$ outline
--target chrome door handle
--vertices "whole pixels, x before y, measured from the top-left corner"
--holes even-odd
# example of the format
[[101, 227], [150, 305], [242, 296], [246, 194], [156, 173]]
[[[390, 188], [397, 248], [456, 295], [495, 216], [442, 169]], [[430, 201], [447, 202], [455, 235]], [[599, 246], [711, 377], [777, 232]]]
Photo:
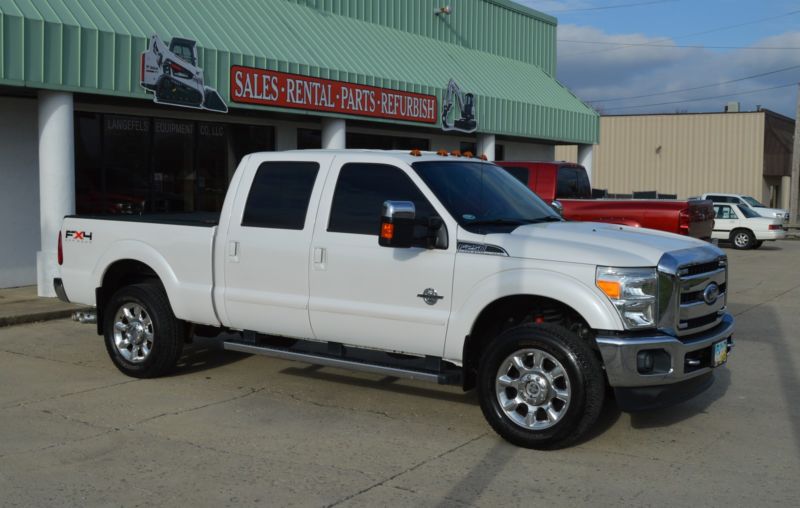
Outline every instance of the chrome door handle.
[[327, 253], [326, 249], [321, 247], [315, 247], [313, 251], [313, 261], [314, 269], [319, 270], [326, 270]]

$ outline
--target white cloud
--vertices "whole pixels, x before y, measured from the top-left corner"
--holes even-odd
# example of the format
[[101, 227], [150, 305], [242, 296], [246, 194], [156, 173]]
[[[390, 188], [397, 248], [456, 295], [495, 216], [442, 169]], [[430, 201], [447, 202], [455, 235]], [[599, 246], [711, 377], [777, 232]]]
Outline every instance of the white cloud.
[[[628, 97], [677, 90], [726, 81], [800, 64], [800, 51], [742, 50], [723, 50], [692, 48], [666, 48], [646, 46], [627, 47], [621, 50], [608, 45], [559, 42], [558, 47], [558, 78], [584, 100]], [[743, 95], [643, 108], [613, 109], [622, 107], [675, 101], [714, 96], [776, 86], [800, 81], [800, 68], [793, 70], [749, 80], [696, 90], [645, 98], [596, 103], [598, 109], [613, 114], [689, 111], [721, 111], [727, 102], [739, 100], [744, 110], [752, 110], [758, 105], [794, 117], [797, 88], [791, 87]], [[675, 44], [672, 40], [638, 34], [610, 35], [596, 28], [566, 24], [559, 26], [558, 39], [622, 43]], [[800, 32], [790, 32], [762, 39], [752, 46], [800, 47]]]

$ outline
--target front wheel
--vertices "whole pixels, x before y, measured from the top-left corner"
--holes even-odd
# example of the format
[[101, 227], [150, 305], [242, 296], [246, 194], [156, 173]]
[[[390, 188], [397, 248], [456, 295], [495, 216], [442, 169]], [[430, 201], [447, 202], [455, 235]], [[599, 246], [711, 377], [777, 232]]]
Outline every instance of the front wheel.
[[478, 388], [480, 403], [484, 416], [497, 433], [511, 443], [528, 448], [547, 449], [560, 448], [575, 442], [592, 426], [599, 416], [605, 396], [605, 384], [600, 362], [586, 343], [560, 326], [543, 324], [518, 326], [502, 333], [490, 344], [481, 359], [478, 376]]
[[182, 323], [174, 316], [166, 294], [161, 286], [154, 284], [136, 284], [121, 288], [109, 300], [106, 307], [103, 326], [106, 347], [109, 355], [117, 368], [126, 375], [139, 378], [149, 378], [164, 375], [174, 367], [181, 354], [183, 343]]
[[734, 248], [744, 250], [751, 249], [756, 241], [755, 237], [751, 231], [746, 229], [737, 229], [732, 232], [731, 237], [731, 241], [734, 247]]

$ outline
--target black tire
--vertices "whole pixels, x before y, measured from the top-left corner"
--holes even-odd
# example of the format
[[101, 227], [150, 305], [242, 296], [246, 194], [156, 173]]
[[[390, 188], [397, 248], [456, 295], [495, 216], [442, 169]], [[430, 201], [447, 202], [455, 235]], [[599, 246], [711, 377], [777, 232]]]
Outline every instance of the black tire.
[[753, 249], [758, 249], [763, 245], [764, 241], [755, 241], [753, 245]]
[[[548, 324], [532, 325], [528, 324], [512, 328], [501, 333], [487, 348], [480, 361], [478, 375], [478, 391], [480, 404], [486, 420], [500, 436], [513, 444], [527, 448], [544, 449], [563, 448], [575, 442], [596, 422], [604, 402], [606, 385], [600, 361], [587, 344], [572, 333], [560, 326]], [[527, 349], [538, 350], [558, 361], [566, 372], [569, 383], [567, 390], [570, 394], [569, 403], [562, 406], [563, 415], [549, 428], [535, 430], [525, 427], [511, 419], [501, 405], [496, 382], [501, 366], [507, 365], [506, 360], [513, 354]], [[515, 388], [505, 388], [516, 394]], [[516, 409], [526, 405], [521, 403]]]
[[730, 241], [735, 249], [744, 250], [752, 249], [756, 240], [754, 234], [750, 230], [741, 228], [732, 231], [730, 237]]
[[[181, 354], [184, 342], [183, 323], [175, 317], [163, 288], [158, 284], [144, 283], [127, 286], [120, 289], [111, 297], [106, 306], [103, 326], [106, 348], [112, 361], [121, 372], [129, 376], [139, 378], [150, 378], [165, 375], [173, 369]], [[131, 350], [127, 348], [118, 347], [115, 336], [115, 325], [118, 313], [126, 306], [139, 309], [147, 325], [141, 329], [149, 329], [149, 353], [136, 361], [124, 357], [122, 349]]]

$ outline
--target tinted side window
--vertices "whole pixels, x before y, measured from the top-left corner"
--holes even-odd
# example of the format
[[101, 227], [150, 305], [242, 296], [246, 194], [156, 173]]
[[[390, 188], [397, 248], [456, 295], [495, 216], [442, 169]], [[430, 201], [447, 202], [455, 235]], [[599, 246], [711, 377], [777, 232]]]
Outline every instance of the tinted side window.
[[580, 169], [576, 169], [575, 171], [577, 178], [577, 192], [574, 197], [581, 199], [592, 199], [591, 190], [591, 185], [588, 176], [584, 170]]
[[730, 206], [721, 206], [717, 207], [716, 214], [716, 218], [723, 219], [735, 219], [737, 218], [733, 212]]
[[529, 172], [528, 168], [522, 167], [503, 167], [504, 170], [513, 176], [527, 187], [529, 180]]
[[312, 191], [320, 165], [315, 162], [264, 162], [258, 169], [248, 196], [241, 226], [299, 230], [303, 229]]
[[577, 175], [575, 170], [570, 168], [559, 168], [557, 178], [557, 187], [556, 198], [571, 198], [577, 195], [578, 187]]
[[389, 200], [401, 200], [414, 202], [416, 207], [416, 217], [421, 220], [436, 215], [432, 207], [413, 182], [401, 169], [389, 165], [358, 163], [344, 165], [340, 171], [333, 198], [328, 231], [333, 232], [372, 235], [378, 236], [380, 227], [380, 218], [383, 202]]

